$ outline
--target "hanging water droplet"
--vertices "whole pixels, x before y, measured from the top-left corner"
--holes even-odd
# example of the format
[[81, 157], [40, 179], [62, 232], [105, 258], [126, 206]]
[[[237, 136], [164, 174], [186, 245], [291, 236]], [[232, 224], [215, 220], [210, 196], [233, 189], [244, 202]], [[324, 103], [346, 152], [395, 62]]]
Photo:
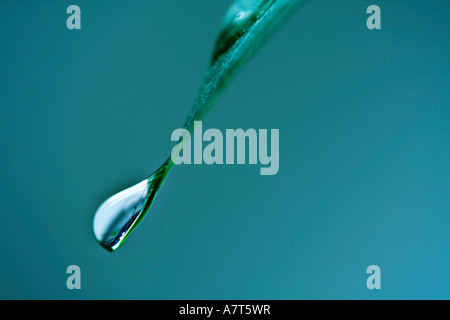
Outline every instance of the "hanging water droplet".
[[113, 251], [119, 247], [146, 214], [152, 203], [169, 170], [171, 163], [169, 158], [162, 167], [148, 178], [141, 182], [112, 196], [103, 203], [98, 209], [94, 217], [93, 224], [93, 232], [95, 237], [100, 244], [109, 251]]
[[140, 183], [120, 192], [106, 200], [98, 209], [94, 218], [93, 225], [93, 231], [96, 238], [102, 246], [109, 250], [114, 250], [124, 238], [144, 207], [147, 198], [148, 186], [148, 181], [145, 180]]

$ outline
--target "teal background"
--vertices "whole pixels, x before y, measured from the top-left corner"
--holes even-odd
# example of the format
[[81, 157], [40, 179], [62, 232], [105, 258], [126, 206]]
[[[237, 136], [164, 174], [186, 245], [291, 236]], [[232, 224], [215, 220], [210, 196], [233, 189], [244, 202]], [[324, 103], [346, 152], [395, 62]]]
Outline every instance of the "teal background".
[[[0, 147], [0, 299], [450, 299], [450, 114], [449, 110], [450, 70], [449, 1], [363, 0], [339, 1], [311, 0], [250, 60], [202, 123], [205, 128], [280, 129], [280, 170], [276, 176], [259, 176], [259, 165], [190, 165], [174, 167], [148, 215], [119, 251], [111, 254], [96, 244], [90, 227], [96, 208], [110, 195], [141, 180], [154, 171], [170, 153], [172, 131], [183, 124], [206, 69], [219, 23], [230, 1], [189, 0], [119, 1], [0, 1]], [[382, 30], [366, 29], [366, 8], [373, 3], [382, 7]], [[66, 8], [75, 3], [82, 10], [82, 30], [66, 29]], [[373, 263], [381, 267], [381, 290], [366, 289], [366, 268]], [[81, 268], [81, 290], [66, 289], [66, 268], [73, 263]]]

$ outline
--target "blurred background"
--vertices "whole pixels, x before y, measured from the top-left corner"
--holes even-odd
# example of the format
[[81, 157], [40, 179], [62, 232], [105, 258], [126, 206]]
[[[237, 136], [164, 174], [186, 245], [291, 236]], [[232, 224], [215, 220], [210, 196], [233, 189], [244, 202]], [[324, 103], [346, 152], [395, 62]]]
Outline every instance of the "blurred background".
[[[98, 206], [111, 195], [144, 179], [161, 165], [171, 151], [171, 131], [182, 126], [205, 73], [219, 24], [231, 1], [188, 0], [116, 1], [0, 1], [0, 107], [0, 189], [0, 299], [450, 299], [450, 110], [450, 42], [449, 29], [450, 3], [445, 0], [309, 1], [261, 49], [241, 71], [203, 121], [203, 128], [280, 129], [280, 170], [275, 176], [260, 176], [259, 165], [175, 165], [146, 218], [117, 252], [109, 253], [94, 241], [91, 221]], [[73, 264], [81, 268], [81, 290], [66, 289], [66, 268]], [[81, 8], [81, 30], [68, 30], [66, 8], [73, 3]], [[366, 8], [374, 3], [381, 8], [381, 30], [368, 30]], [[381, 290], [368, 290], [366, 268], [373, 263], [381, 268]]]

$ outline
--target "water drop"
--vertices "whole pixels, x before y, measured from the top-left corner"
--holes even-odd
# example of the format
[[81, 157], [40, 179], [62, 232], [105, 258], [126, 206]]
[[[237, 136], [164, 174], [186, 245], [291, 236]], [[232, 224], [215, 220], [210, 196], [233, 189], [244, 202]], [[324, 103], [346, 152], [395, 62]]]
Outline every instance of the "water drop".
[[158, 170], [149, 177], [143, 181], [114, 195], [105, 201], [98, 209], [94, 217], [93, 224], [93, 232], [96, 239], [103, 247], [110, 251], [116, 250], [145, 216], [156, 196], [157, 192], [169, 171], [172, 164], [170, 157]]

